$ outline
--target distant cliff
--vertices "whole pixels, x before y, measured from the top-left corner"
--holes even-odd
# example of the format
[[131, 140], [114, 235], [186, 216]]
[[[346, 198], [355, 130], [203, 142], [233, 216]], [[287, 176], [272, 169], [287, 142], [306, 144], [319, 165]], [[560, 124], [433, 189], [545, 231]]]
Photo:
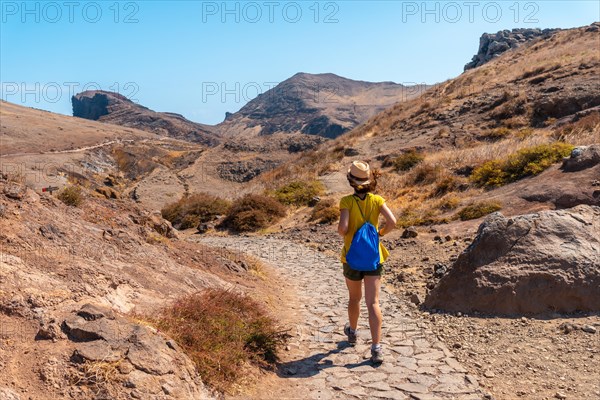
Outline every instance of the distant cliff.
[[139, 129], [175, 138], [204, 144], [210, 146], [217, 145], [220, 141], [215, 128], [211, 126], [193, 122], [186, 119], [181, 115], [173, 113], [156, 112], [146, 107], [136, 104], [120, 94], [106, 91], [85, 91], [72, 97], [73, 115], [77, 117], [120, 125]]

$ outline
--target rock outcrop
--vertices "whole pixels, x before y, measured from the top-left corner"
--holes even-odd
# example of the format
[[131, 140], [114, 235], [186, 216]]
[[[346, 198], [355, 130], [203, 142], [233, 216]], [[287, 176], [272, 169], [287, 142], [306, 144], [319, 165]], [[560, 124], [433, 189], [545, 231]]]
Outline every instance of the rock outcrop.
[[567, 172], [574, 172], [593, 167], [600, 164], [600, 144], [595, 144], [590, 146], [584, 146], [576, 147], [572, 152], [569, 158], [565, 159], [562, 166], [562, 169]]
[[234, 182], [247, 182], [253, 179], [262, 173], [274, 169], [280, 163], [270, 160], [265, 160], [261, 158], [255, 158], [250, 160], [234, 161], [230, 161], [224, 162], [218, 165], [217, 168], [219, 175], [222, 179]]
[[537, 29], [519, 28], [521, 29], [503, 30], [494, 34], [484, 33], [480, 39], [479, 49], [470, 62], [465, 65], [464, 69], [465, 71], [482, 65], [510, 49], [516, 48], [525, 43], [538, 38], [547, 38], [561, 29]]
[[497, 213], [490, 215], [480, 226], [475, 240], [458, 258], [450, 270], [441, 279], [428, 295], [425, 303], [426, 307], [450, 311], [477, 312], [506, 315], [517, 314], [536, 314], [548, 312], [600, 311], [600, 215], [600, 207], [581, 205], [567, 210], [549, 211], [509, 218]]
[[130, 322], [107, 308], [92, 304], [86, 304], [62, 321], [62, 329], [75, 347], [71, 357], [71, 363], [82, 366], [83, 370], [89, 373], [90, 368], [85, 368], [86, 363], [94, 367], [95, 363], [111, 363], [117, 366], [111, 380], [102, 382], [104, 390], [110, 393], [110, 385], [119, 386], [119, 392], [128, 391], [131, 398], [174, 399], [184, 399], [213, 398], [202, 383], [193, 363], [181, 350], [174, 341], [162, 337], [145, 326]]
[[148, 108], [135, 103], [120, 94], [106, 91], [85, 91], [72, 97], [73, 116], [86, 119], [95, 120], [138, 129], [162, 135], [204, 144], [210, 146], [217, 145], [220, 141], [215, 129], [211, 126], [193, 122], [186, 119], [181, 115], [173, 113], [161, 112], [156, 112]]

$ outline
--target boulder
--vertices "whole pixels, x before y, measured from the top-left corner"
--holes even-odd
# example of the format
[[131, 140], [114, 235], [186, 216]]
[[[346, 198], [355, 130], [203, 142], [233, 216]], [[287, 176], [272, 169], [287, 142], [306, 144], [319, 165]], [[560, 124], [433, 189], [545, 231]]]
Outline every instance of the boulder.
[[14, 182], [8, 182], [3, 188], [3, 192], [6, 197], [10, 199], [17, 200], [22, 200], [26, 193], [27, 189], [25, 185], [20, 183]]
[[164, 337], [148, 327], [135, 323], [103, 306], [92, 304], [87, 304], [65, 317], [62, 325], [64, 330], [74, 347], [70, 360], [75, 365], [83, 365], [87, 363], [107, 362], [117, 364], [119, 373], [114, 382], [123, 382], [121, 389], [135, 398], [157, 398], [153, 395], [160, 394], [160, 399], [212, 399], [213, 397], [203, 385], [192, 362], [172, 340]]
[[404, 230], [401, 237], [406, 239], [409, 238], [415, 238], [418, 236], [418, 232], [416, 228], [414, 226], [410, 226]]
[[548, 312], [600, 311], [600, 237], [599, 233], [600, 207], [581, 205], [570, 209], [547, 211], [509, 218], [498, 212], [490, 215], [480, 226], [475, 240], [458, 258], [454, 264], [427, 296], [425, 303], [426, 307], [456, 312], [479, 312], [504, 315], [523, 314], [537, 314]]
[[573, 172], [582, 170], [593, 167], [600, 164], [600, 144], [596, 144], [589, 146], [584, 146], [576, 147], [571, 153], [570, 157], [565, 159], [563, 162], [562, 169], [567, 172]]
[[108, 199], [119, 199], [120, 197], [119, 193], [113, 188], [108, 186], [104, 186], [96, 188], [96, 192], [104, 196]]

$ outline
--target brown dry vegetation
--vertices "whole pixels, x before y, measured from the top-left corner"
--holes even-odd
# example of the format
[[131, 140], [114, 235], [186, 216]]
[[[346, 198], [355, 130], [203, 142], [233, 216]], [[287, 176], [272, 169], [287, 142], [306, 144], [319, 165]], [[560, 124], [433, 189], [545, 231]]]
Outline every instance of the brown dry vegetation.
[[184, 197], [179, 200], [164, 207], [161, 211], [163, 217], [171, 222], [176, 229], [185, 229], [195, 227], [200, 223], [208, 222], [216, 218], [217, 216], [226, 214], [230, 206], [229, 202], [218, 197], [203, 193], [196, 193]]
[[157, 317], [149, 318], [150, 322], [174, 339], [194, 361], [205, 383], [221, 392], [230, 391], [233, 385], [239, 383], [247, 373], [248, 364], [252, 363], [261, 367], [272, 367], [277, 358], [279, 347], [285, 342], [287, 335], [266, 312], [262, 305], [246, 295], [223, 289], [209, 289], [200, 293], [189, 295], [178, 300], [171, 306], [164, 309]]
[[266, 228], [279, 220], [286, 215], [286, 207], [274, 198], [267, 196], [252, 194], [248, 194], [234, 201], [225, 218], [219, 226], [237, 232], [255, 231]]
[[[469, 179], [474, 169], [494, 160], [514, 160], [537, 152], [547, 146], [560, 149], [554, 156], [535, 161], [533, 166], [521, 168], [528, 173], [516, 173], [512, 179], [501, 179], [502, 184], [542, 171], [568, 153], [568, 147], [553, 143], [559, 141], [575, 146], [600, 142], [600, 112], [591, 110], [587, 115], [556, 118], [551, 114], [556, 110], [549, 107], [548, 115], [535, 114], [548, 97], [557, 104], [579, 104], [586, 95], [588, 108], [600, 103], [600, 85], [596, 77], [600, 74], [600, 54], [590, 50], [590, 45], [598, 41], [597, 35], [582, 28], [560, 32], [549, 40], [528, 44], [497, 59], [432, 88], [418, 98], [399, 103], [348, 133], [264, 175], [260, 180], [275, 187], [289, 176], [307, 180], [317, 179], [335, 171], [344, 171], [353, 158], [364, 159], [376, 167], [384, 167], [378, 192], [386, 198], [393, 211], [400, 216], [399, 225], [445, 222], [455, 216], [449, 211], [470, 203], [472, 198], [482, 195], [482, 191]], [[343, 150], [349, 147], [358, 148], [359, 156], [345, 158]], [[549, 96], [542, 91], [558, 85], [564, 89]], [[530, 80], [540, 76], [547, 78], [537, 83]]]

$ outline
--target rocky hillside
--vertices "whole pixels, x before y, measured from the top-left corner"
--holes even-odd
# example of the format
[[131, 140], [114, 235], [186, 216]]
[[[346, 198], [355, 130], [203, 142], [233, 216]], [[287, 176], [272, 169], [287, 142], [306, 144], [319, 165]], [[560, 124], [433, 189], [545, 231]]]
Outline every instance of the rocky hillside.
[[0, 177], [0, 241], [2, 249], [0, 268], [0, 322], [3, 327], [0, 351], [0, 387], [10, 387], [33, 398], [65, 398], [94, 399], [102, 393], [105, 399], [146, 398], [183, 399], [211, 398], [189, 358], [168, 338], [142, 323], [130, 313], [154, 316], [158, 309], [179, 296], [207, 287], [226, 287], [235, 280], [253, 281], [243, 270], [234, 274], [225, 267], [233, 262], [224, 253], [175, 241], [176, 232], [158, 215], [143, 211], [131, 201], [110, 199], [85, 191], [84, 200], [79, 207], [68, 206], [52, 195], [31, 189], [14, 175], [3, 173]]
[[546, 39], [561, 29], [551, 29], [525, 28], [519, 28], [517, 29], [500, 31], [494, 34], [484, 33], [481, 37], [478, 52], [473, 57], [471, 61], [465, 65], [465, 71], [480, 66], [484, 64], [508, 50], [516, 48], [527, 42], [537, 39]]
[[104, 91], [86, 91], [73, 96], [72, 100], [73, 110], [73, 116], [108, 123], [139, 129], [174, 138], [181, 139], [210, 146], [214, 146], [219, 143], [219, 138], [216, 130], [212, 126], [196, 123], [188, 120], [178, 114], [166, 112], [156, 112], [133, 102], [120, 94]]
[[[332, 74], [313, 74], [299, 73], [251, 101], [237, 113], [229, 114], [224, 122], [215, 126], [202, 125], [187, 120], [180, 115], [169, 113], [158, 113], [136, 104], [115, 93], [90, 91], [78, 94], [72, 98], [74, 116], [126, 126], [210, 146], [202, 155], [199, 151], [196, 158], [188, 158], [189, 164], [178, 178], [161, 176], [147, 185], [148, 180], [139, 184], [137, 193], [150, 193], [164, 177], [174, 194], [180, 195], [190, 188], [195, 191], [201, 190], [228, 197], [240, 195], [250, 189], [243, 185], [265, 172], [273, 169], [300, 153], [311, 150], [328, 139], [348, 131], [392, 104], [420, 95], [427, 86], [405, 86], [389, 82], [375, 83], [355, 81]], [[136, 151], [135, 162], [151, 163], [143, 152]], [[153, 207], [161, 207], [155, 198], [149, 200]]]
[[268, 135], [279, 132], [288, 133], [299, 133], [334, 138], [350, 130], [391, 105], [421, 94], [428, 86], [406, 86], [389, 82], [376, 83], [350, 80], [330, 73], [324, 74], [316, 74], [298, 73], [252, 100], [236, 113], [228, 114], [226, 119], [219, 127], [222, 133], [228, 136]]
[[[560, 139], [583, 145], [597, 142], [596, 121], [600, 108], [600, 53], [589, 50], [600, 45], [598, 24], [589, 26], [559, 31], [549, 37], [523, 43], [520, 47], [506, 52], [481, 66], [431, 88], [418, 98], [394, 105], [353, 130], [323, 145], [314, 153], [306, 154], [274, 172], [274, 176], [304, 173], [304, 164], [331, 183], [331, 174], [342, 170], [355, 157], [371, 159], [375, 165], [392, 173], [393, 160], [411, 149], [425, 154], [427, 160], [450, 169], [455, 176], [469, 176], [471, 170], [479, 164], [533, 144]], [[392, 181], [402, 174], [390, 173]], [[586, 129], [579, 129], [571, 124], [578, 124]]]

